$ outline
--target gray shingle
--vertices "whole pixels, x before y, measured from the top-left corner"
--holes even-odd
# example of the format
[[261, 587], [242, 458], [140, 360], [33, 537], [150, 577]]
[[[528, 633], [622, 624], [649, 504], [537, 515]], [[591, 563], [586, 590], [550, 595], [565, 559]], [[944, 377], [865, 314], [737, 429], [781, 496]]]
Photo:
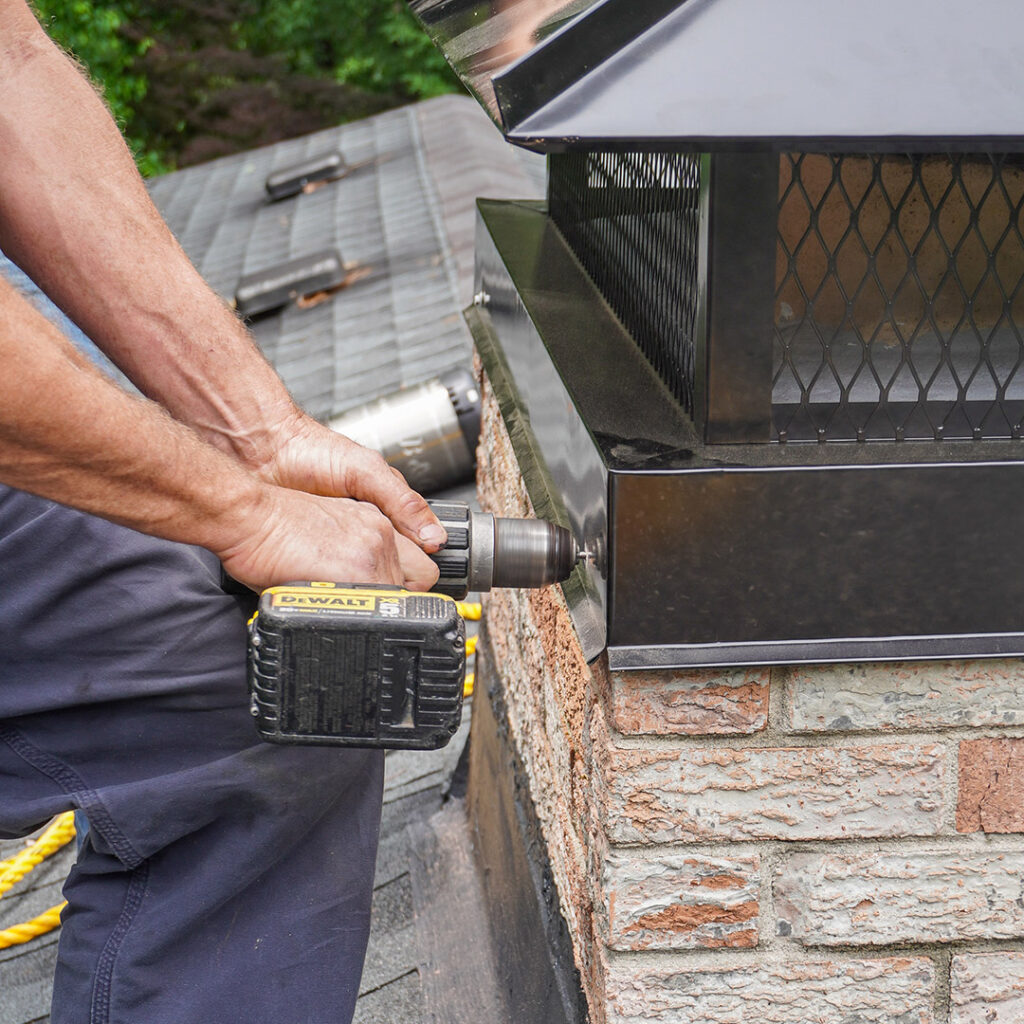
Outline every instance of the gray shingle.
[[[303, 310], [293, 305], [253, 322], [253, 334], [298, 401], [313, 415], [324, 420], [354, 405], [468, 362], [471, 342], [458, 313], [471, 286], [472, 269], [463, 250], [472, 244], [475, 197], [510, 187], [513, 195], [539, 195], [541, 159], [526, 163], [506, 146], [474, 103], [465, 97], [446, 97], [170, 174], [150, 183], [151, 194], [186, 251], [214, 289], [230, 301], [240, 277], [311, 252], [336, 247], [352, 270], [366, 272], [323, 303]], [[346, 175], [311, 192], [277, 202], [268, 202], [263, 185], [269, 173], [318, 153], [339, 149], [352, 169]]]

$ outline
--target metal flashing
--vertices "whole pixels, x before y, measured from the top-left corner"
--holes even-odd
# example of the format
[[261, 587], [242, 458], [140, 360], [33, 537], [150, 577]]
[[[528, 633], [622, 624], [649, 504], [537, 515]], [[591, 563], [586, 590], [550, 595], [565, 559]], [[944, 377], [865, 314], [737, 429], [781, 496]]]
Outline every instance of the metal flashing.
[[[546, 215], [537, 204], [481, 202], [482, 233], [488, 236], [476, 285], [490, 297], [487, 313], [497, 345], [514, 374], [520, 421], [526, 425], [581, 544], [602, 553], [589, 581], [604, 600], [609, 658], [613, 667], [634, 668], [1016, 655], [1024, 652], [1019, 609], [1024, 605], [1024, 579], [1017, 570], [1024, 553], [1016, 512], [1024, 502], [1024, 460], [1017, 442], [919, 442], [864, 445], [705, 444], [597, 292]], [[528, 477], [530, 445], [519, 445], [516, 454]], [[565, 423], [579, 421], [574, 435], [552, 416], [559, 410]], [[580, 604], [568, 601], [575, 623]]]

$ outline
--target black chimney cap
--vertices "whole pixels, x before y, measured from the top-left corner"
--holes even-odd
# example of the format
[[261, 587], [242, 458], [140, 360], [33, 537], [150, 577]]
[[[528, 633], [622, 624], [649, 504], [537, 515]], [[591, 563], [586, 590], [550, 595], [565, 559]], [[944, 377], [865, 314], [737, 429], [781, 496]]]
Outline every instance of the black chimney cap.
[[467, 19], [465, 0], [408, 0], [455, 69], [488, 110], [509, 141], [540, 150], [657, 148], [708, 151], [747, 149], [912, 152], [1024, 151], [1024, 107], [1019, 98], [1020, 43], [1024, 38], [1024, 3], [1016, 0], [682, 0], [506, 0], [484, 19]]

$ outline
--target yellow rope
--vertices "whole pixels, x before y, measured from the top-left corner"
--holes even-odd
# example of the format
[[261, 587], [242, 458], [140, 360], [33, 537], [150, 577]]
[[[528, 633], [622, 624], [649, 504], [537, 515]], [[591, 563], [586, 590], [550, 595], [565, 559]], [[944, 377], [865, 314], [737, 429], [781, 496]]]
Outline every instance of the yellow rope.
[[0, 897], [4, 894], [43, 860], [70, 842], [75, 837], [74, 812], [67, 812], [58, 817], [39, 837], [23, 850], [0, 863]]
[[[475, 680], [475, 673], [471, 672], [466, 672], [464, 683], [463, 698], [465, 699], [473, 695]], [[476, 652], [479, 639], [477, 635], [473, 635], [466, 638], [465, 650], [467, 657], [475, 654]]]
[[61, 926], [60, 915], [66, 904], [66, 901], [50, 909], [30, 921], [0, 931], [0, 950], [16, 945], [25, 943], [36, 937], [46, 934]]
[[[41, 835], [22, 851], [0, 862], [0, 897], [8, 891], [43, 860], [69, 843], [75, 837], [74, 812], [67, 812], [55, 819]], [[60, 926], [60, 914], [66, 903], [61, 903], [29, 921], [0, 931], [0, 949], [27, 942]]]
[[481, 619], [482, 613], [482, 607], [481, 603], [467, 602], [457, 602], [457, 608], [458, 612], [464, 619], [472, 621], [477, 621]]

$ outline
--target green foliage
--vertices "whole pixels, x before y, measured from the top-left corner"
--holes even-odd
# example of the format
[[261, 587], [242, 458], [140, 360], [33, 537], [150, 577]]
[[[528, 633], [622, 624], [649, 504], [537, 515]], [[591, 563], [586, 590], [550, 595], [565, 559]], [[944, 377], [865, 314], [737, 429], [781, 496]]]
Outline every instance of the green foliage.
[[[337, 122], [337, 111], [344, 107], [346, 117], [361, 116], [387, 106], [458, 90], [459, 83], [402, 0], [182, 0], [169, 4], [162, 0], [31, 0], [44, 26], [58, 43], [74, 54], [88, 70], [123, 129], [143, 174], [163, 173], [181, 157], [202, 159], [220, 153], [211, 142], [199, 147], [196, 140], [218, 132], [228, 148], [272, 141], [257, 135], [251, 123], [263, 103], [266, 118], [279, 114], [281, 105], [302, 115], [283, 119], [307, 130]], [[323, 123], [310, 125], [313, 105], [322, 112]], [[332, 89], [340, 94], [333, 100], [324, 91]]]
[[397, 88], [411, 98], [426, 98], [454, 91], [458, 83], [444, 59], [403, 3], [392, 0], [378, 0], [379, 11], [376, 16], [361, 19], [353, 12], [352, 17], [359, 30], [356, 34], [359, 45], [350, 47], [350, 52], [338, 61], [335, 70], [337, 80], [376, 90], [389, 90]]
[[458, 90], [458, 81], [402, 0], [275, 0], [253, 4], [250, 18], [236, 26], [239, 38], [256, 52], [277, 52], [294, 70], [307, 74], [330, 74], [336, 81], [372, 91], [398, 94], [412, 100]]

